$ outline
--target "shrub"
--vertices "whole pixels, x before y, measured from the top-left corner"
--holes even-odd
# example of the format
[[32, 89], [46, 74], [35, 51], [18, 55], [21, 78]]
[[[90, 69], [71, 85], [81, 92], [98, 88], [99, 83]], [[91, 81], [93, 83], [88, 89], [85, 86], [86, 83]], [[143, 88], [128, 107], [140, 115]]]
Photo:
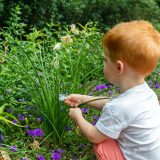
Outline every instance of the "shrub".
[[49, 0], [51, 1], [43, 0], [35, 1], [37, 0], [30, 1], [20, 0], [18, 1], [11, 0], [7, 1], [1, 1], [0, 3], [2, 7], [0, 8], [5, 8], [4, 12], [0, 12], [3, 22], [8, 22], [12, 14], [12, 9], [18, 4], [22, 9], [21, 11], [23, 16], [21, 18], [23, 23], [25, 23], [30, 26], [34, 25], [35, 27], [43, 28], [47, 21], [49, 24], [52, 20], [55, 23], [60, 22], [58, 23], [66, 24], [79, 23], [84, 25], [90, 21], [97, 22], [102, 29], [112, 26], [117, 23], [123, 21], [129, 21], [135, 19], [144, 19], [152, 22], [153, 23], [158, 23], [160, 20], [159, 16], [160, 14], [160, 6], [158, 0], [152, 0], [148, 1], [144, 0], [117, 0], [113, 1], [105, 0], [98, 0], [100, 1], [94, 0], [91, 1], [87, 0], [83, 1], [67, 0], [69, 1], [63, 0]]

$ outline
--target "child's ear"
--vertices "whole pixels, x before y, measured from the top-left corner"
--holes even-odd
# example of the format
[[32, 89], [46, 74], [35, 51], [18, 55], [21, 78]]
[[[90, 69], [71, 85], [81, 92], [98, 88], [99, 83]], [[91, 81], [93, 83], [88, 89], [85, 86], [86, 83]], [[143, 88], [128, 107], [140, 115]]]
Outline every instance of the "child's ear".
[[122, 75], [124, 71], [124, 63], [122, 61], [118, 60], [116, 64], [117, 66], [117, 70], [118, 74]]

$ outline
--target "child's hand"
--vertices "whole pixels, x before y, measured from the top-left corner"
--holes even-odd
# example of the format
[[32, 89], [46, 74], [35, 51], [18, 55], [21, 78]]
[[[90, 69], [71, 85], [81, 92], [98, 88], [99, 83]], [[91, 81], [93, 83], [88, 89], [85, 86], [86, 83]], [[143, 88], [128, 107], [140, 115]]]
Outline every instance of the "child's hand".
[[80, 108], [76, 107], [77, 108], [70, 108], [69, 113], [69, 115], [71, 118], [72, 119], [75, 121], [76, 121], [78, 117], [82, 116], [82, 112]]
[[77, 94], [71, 94], [65, 98], [64, 102], [71, 107], [76, 107], [80, 104], [82, 103], [81, 100], [81, 95]]

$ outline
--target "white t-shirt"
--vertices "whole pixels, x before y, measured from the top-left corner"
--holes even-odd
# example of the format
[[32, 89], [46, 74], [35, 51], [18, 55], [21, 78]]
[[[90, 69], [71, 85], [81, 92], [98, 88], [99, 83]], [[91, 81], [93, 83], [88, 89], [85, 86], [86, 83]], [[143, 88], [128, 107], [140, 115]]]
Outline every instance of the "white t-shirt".
[[103, 107], [102, 114], [96, 124], [97, 129], [106, 135], [112, 138], [117, 140], [126, 160], [160, 160], [160, 106], [156, 95], [150, 87], [149, 87], [146, 82], [144, 84], [134, 87], [128, 90], [117, 97], [113, 99], [109, 102]]

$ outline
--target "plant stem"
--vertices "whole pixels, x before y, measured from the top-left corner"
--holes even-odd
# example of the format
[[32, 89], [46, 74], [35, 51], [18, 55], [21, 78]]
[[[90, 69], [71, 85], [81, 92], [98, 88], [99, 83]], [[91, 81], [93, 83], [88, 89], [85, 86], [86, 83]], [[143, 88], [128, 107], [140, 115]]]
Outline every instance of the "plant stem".
[[102, 98], [98, 98], [91, 100], [87, 101], [78, 105], [77, 107], [80, 107], [94, 101], [105, 99], [110, 99], [110, 97], [100, 97]]

